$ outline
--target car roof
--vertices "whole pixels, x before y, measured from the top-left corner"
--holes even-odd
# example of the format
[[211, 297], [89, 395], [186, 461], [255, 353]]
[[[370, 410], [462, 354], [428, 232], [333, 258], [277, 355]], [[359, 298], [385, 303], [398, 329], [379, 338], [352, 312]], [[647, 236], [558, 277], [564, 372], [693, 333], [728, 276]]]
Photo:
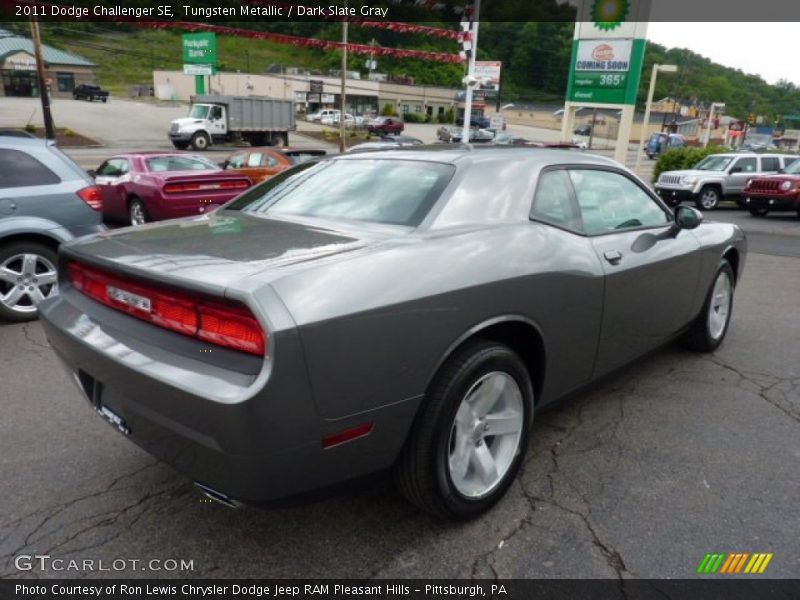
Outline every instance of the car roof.
[[561, 164], [590, 164], [612, 166], [620, 166], [609, 158], [593, 154], [579, 153], [567, 149], [541, 148], [521, 146], [501, 146], [479, 145], [473, 146], [468, 144], [448, 145], [410, 146], [399, 146], [366, 153], [342, 154], [332, 156], [332, 160], [361, 160], [368, 159], [413, 160], [465, 165], [487, 161], [529, 161], [532, 165]]
[[7, 147], [45, 147], [49, 145], [55, 145], [54, 140], [47, 140], [39, 138], [7, 135], [0, 135], [0, 145]]

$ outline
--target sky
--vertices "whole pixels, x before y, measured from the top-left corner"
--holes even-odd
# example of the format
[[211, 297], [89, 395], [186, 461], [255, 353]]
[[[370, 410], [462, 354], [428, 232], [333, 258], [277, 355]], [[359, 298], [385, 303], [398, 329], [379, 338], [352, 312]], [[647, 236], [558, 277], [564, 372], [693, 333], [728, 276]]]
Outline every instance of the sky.
[[759, 23], [681, 23], [651, 22], [648, 27], [648, 39], [666, 47], [686, 48], [725, 66], [741, 69], [744, 73], [758, 74], [769, 83], [774, 83], [783, 78], [800, 85], [800, 69], [791, 48], [798, 36], [798, 24], [769, 22]]

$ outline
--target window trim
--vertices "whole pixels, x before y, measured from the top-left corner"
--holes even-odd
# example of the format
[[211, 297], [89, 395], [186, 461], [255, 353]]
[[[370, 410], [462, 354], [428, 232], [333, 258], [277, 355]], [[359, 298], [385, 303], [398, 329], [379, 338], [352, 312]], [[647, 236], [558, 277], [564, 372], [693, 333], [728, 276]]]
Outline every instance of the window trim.
[[[607, 165], [572, 163], [565, 163], [558, 165], [549, 165], [543, 168], [537, 177], [537, 184], [529, 213], [529, 219], [538, 222], [586, 237], [598, 237], [629, 232], [644, 231], [669, 227], [674, 224], [674, 212], [670, 210], [660, 197], [645, 186], [635, 177], [626, 171], [611, 165]], [[577, 207], [582, 228], [582, 232], [576, 232], [570, 229], [539, 219], [532, 218], [533, 201], [539, 185], [538, 178], [546, 171], [555, 169], [574, 170], [587, 170], [604, 171], [623, 176], [646, 194], [664, 213], [670, 220], [661, 225], [644, 225], [636, 227], [593, 233], [587, 232], [583, 226], [583, 217], [571, 177], [570, 184], [571, 196]]]

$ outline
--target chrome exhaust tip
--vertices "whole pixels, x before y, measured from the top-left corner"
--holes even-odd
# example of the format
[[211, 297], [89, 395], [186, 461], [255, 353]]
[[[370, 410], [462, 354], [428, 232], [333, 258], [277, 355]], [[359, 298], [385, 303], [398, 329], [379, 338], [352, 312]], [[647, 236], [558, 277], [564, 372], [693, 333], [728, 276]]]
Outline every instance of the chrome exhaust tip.
[[208, 498], [229, 508], [236, 509], [241, 507], [242, 503], [230, 497], [207, 486], [198, 482], [194, 482], [194, 485]]

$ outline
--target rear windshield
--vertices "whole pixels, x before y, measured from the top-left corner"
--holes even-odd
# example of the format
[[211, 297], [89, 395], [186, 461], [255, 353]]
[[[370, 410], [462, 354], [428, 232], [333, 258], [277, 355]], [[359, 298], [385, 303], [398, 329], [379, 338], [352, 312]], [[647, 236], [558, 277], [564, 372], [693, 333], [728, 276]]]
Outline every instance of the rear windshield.
[[453, 165], [429, 162], [364, 158], [356, 160], [328, 160], [300, 165], [266, 181], [247, 192], [225, 207], [255, 214], [282, 216], [295, 216], [363, 221], [406, 226], [416, 226], [423, 220], [455, 172]]
[[219, 167], [213, 163], [203, 158], [179, 155], [173, 156], [161, 156], [146, 159], [147, 170], [151, 172], [179, 171], [196, 170], [219, 170]]

